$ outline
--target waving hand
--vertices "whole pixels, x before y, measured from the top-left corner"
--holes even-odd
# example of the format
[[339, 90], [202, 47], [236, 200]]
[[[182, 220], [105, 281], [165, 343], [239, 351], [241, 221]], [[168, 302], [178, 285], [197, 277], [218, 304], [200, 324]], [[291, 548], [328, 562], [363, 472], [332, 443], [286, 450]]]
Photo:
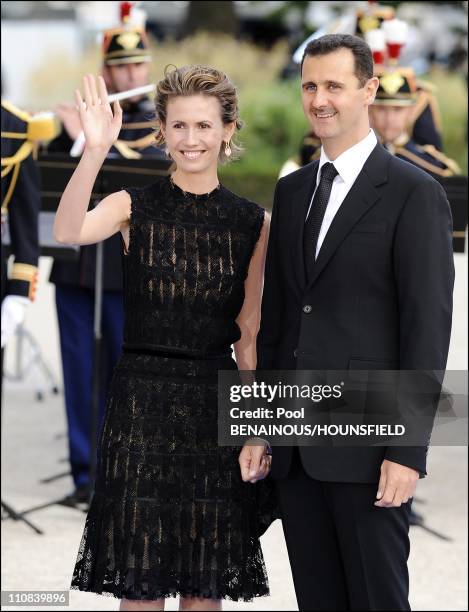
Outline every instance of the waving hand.
[[75, 97], [86, 142], [86, 146], [89, 150], [94, 149], [109, 150], [117, 139], [122, 125], [122, 110], [118, 101], [115, 101], [112, 109], [108, 99], [106, 86], [103, 77], [99, 76], [96, 83], [93, 75], [89, 74], [83, 77], [84, 100], [79, 89], [75, 90]]

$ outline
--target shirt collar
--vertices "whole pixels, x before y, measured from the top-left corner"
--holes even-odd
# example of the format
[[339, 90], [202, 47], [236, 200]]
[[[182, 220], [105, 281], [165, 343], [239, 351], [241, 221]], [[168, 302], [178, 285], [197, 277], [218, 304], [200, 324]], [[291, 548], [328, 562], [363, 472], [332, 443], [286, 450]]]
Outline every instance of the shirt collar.
[[342, 181], [349, 184], [354, 182], [377, 143], [377, 139], [374, 132], [371, 128], [368, 135], [363, 139], [345, 151], [332, 162], [325, 152], [323, 147], [321, 147], [321, 152], [317, 180], [318, 185], [320, 178], [320, 172], [323, 165], [328, 162], [333, 163]]

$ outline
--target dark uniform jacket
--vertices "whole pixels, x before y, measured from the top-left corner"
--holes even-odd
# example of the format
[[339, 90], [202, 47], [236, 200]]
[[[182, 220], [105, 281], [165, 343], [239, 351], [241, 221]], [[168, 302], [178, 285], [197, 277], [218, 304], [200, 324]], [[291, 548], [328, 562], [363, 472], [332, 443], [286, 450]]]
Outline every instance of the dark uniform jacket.
[[414, 117], [411, 131], [413, 140], [420, 145], [433, 145], [437, 150], [441, 151], [443, 147], [440, 122], [440, 115], [436, 98], [430, 87], [427, 83], [418, 82], [417, 101], [414, 110]]
[[[144, 98], [137, 103], [126, 105], [122, 102], [123, 112], [123, 123], [119, 138], [109, 153], [109, 157], [115, 157], [131, 159], [154, 156], [160, 158], [164, 157], [162, 150], [154, 145], [154, 106], [148, 98]], [[94, 289], [95, 283], [96, 251], [96, 245], [88, 245], [80, 247], [80, 255], [77, 261], [66, 261], [56, 260], [51, 271], [50, 281], [54, 283], [90, 289]], [[104, 241], [103, 268], [103, 289], [110, 291], [122, 291], [122, 271], [121, 266], [122, 244], [121, 237], [117, 234]], [[62, 130], [61, 134], [49, 144], [48, 151], [52, 153], [62, 152], [68, 154], [73, 144], [66, 131]]]
[[435, 178], [442, 177], [448, 177], [460, 174], [460, 170], [455, 161], [445, 155], [432, 144], [428, 144], [420, 145], [412, 138], [405, 136], [401, 141], [397, 141], [392, 145], [387, 145], [388, 150], [393, 154], [402, 159], [424, 170]]
[[[25, 137], [28, 127], [27, 115], [2, 100], [1, 113], [1, 133], [2, 176], [1, 187], [2, 215], [2, 276], [1, 293], [2, 299], [7, 294], [18, 295], [34, 299], [37, 281], [37, 269], [39, 253], [38, 228], [38, 219], [40, 207], [40, 192], [39, 173], [32, 156], [32, 143], [27, 141]], [[7, 279], [7, 258], [3, 247], [4, 217], [8, 219], [11, 247], [14, 260], [10, 276]], [[27, 151], [26, 157], [21, 161], [15, 161], [23, 157], [22, 152]], [[24, 135], [21, 139], [15, 135]]]

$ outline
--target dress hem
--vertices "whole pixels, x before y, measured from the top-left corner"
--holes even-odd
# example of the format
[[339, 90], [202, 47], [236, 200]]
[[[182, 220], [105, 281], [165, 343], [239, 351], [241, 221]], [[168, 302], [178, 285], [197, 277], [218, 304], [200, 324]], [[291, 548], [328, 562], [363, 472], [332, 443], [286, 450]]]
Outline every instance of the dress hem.
[[265, 597], [270, 596], [270, 589], [264, 592], [262, 591], [252, 595], [238, 596], [226, 594], [217, 594], [213, 597], [211, 592], [207, 592], [203, 593], [180, 590], [170, 590], [164, 591], [151, 597], [141, 597], [135, 598], [126, 595], [104, 590], [100, 591], [87, 588], [82, 588], [77, 585], [71, 585], [69, 590], [75, 590], [83, 592], [87, 592], [108, 597], [112, 597], [120, 599], [126, 599], [134, 601], [152, 601], [163, 598], [171, 598], [180, 597], [184, 598], [189, 597], [209, 599], [220, 600], [227, 600], [237, 602], [252, 602], [254, 598]]

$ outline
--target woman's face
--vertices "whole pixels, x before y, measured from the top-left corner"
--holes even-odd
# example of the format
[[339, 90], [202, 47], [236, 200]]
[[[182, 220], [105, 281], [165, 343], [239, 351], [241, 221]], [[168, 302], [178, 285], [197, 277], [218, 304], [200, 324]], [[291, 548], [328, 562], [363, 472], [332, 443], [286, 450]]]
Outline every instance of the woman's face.
[[190, 96], [175, 96], [168, 100], [166, 124], [163, 128], [167, 149], [172, 158], [176, 163], [179, 171], [191, 173], [202, 173], [217, 167], [219, 151], [223, 143], [229, 141], [234, 132], [235, 127], [233, 123], [225, 125], [222, 121], [220, 103], [216, 97], [199, 94]]

